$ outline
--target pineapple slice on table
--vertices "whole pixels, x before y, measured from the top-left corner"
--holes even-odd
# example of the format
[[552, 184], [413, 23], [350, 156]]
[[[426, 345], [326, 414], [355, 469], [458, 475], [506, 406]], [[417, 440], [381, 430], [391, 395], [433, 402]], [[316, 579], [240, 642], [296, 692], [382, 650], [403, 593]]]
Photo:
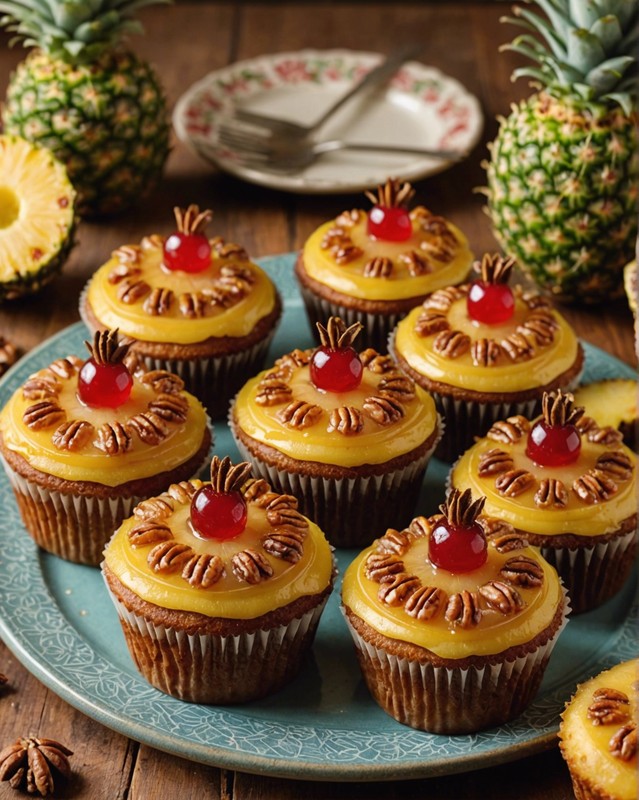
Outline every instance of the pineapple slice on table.
[[532, 0], [545, 14], [546, 18], [526, 8], [514, 8], [515, 18], [503, 19], [528, 30], [505, 47], [538, 62], [515, 70], [512, 77], [530, 76], [539, 91], [512, 107], [511, 115], [501, 120], [496, 140], [489, 146], [490, 158], [484, 165], [487, 173], [487, 209], [499, 245], [543, 288], [561, 302], [596, 304], [623, 295], [623, 266], [633, 258], [637, 225], [639, 171], [636, 63], [639, 4], [636, 0]]
[[586, 415], [593, 418], [601, 427], [610, 426], [619, 430], [623, 435], [625, 443], [635, 450], [639, 440], [637, 435], [638, 415], [638, 386], [635, 380], [628, 378], [608, 378], [579, 386], [574, 393], [574, 400], [576, 405], [584, 407]]
[[64, 166], [46, 149], [14, 136], [0, 134], [0, 302], [13, 299], [37, 291], [60, 271], [74, 243], [75, 219], [74, 207], [75, 193]]
[[138, 201], [160, 178], [169, 150], [170, 125], [164, 92], [152, 67], [124, 46], [123, 40], [130, 32], [141, 32], [141, 25], [131, 17], [139, 7], [169, 0], [55, 0], [1, 0], [0, 5], [0, 24], [16, 34], [28, 46], [37, 45], [11, 76], [2, 115], [5, 132], [18, 135], [47, 147], [63, 162], [78, 193], [77, 211], [83, 216], [96, 217], [120, 213]]

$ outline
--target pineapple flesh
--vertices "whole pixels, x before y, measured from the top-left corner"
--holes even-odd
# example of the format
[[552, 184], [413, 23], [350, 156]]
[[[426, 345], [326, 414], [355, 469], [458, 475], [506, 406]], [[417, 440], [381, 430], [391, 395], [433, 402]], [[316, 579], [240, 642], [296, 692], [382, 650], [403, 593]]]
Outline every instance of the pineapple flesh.
[[547, 20], [529, 10], [516, 8], [514, 22], [540, 35], [546, 43], [527, 33], [505, 47], [538, 61], [538, 67], [521, 67], [513, 77], [529, 76], [535, 81], [540, 90], [514, 106], [509, 117], [500, 120], [499, 134], [490, 147], [490, 160], [484, 164], [487, 174], [487, 209], [499, 245], [541, 286], [562, 302], [599, 303], [623, 295], [623, 268], [633, 255], [637, 231], [637, 200], [639, 180], [639, 158], [636, 105], [637, 89], [634, 75], [638, 9], [637, 0], [533, 0], [547, 14]]
[[617, 429], [622, 433], [625, 443], [635, 450], [638, 442], [637, 432], [638, 418], [638, 390], [637, 383], [634, 379], [626, 378], [608, 378], [580, 386], [574, 393], [574, 400], [576, 405], [584, 407], [586, 415], [592, 417], [601, 426], [610, 426]]
[[47, 150], [20, 138], [9, 135], [0, 135], [0, 301], [11, 300], [38, 290], [60, 271], [68, 256], [74, 241], [75, 219], [74, 207], [75, 193], [64, 166]]
[[170, 127], [166, 99], [161, 85], [151, 66], [121, 44], [125, 34], [141, 29], [131, 17], [133, 10], [159, 0], [92, 0], [75, 0], [62, 4], [54, 0], [0, 0], [0, 11], [6, 14], [2, 21], [29, 45], [36, 45], [11, 77], [2, 113], [4, 130], [49, 148], [65, 165], [78, 194], [77, 211], [85, 217], [97, 217], [118, 214], [134, 204], [159, 181], [169, 150]]

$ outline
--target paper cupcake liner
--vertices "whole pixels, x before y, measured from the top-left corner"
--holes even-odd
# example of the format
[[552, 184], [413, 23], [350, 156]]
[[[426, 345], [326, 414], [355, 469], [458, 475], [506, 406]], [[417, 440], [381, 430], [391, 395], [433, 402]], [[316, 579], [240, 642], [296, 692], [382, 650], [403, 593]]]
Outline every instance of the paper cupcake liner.
[[67, 494], [50, 490], [24, 478], [12, 470], [2, 458], [4, 467], [12, 487], [25, 528], [39, 547], [68, 561], [95, 566], [101, 562], [104, 547], [115, 530], [132, 512], [134, 507], [146, 497], [141, 496], [108, 498]]
[[533, 651], [510, 660], [466, 668], [452, 667], [437, 667], [430, 664], [396, 656], [366, 641], [346, 619], [356, 649], [356, 653], [365, 682], [374, 699], [383, 710], [399, 722], [413, 728], [439, 734], [465, 734], [500, 725], [518, 716], [530, 705], [540, 686], [550, 655], [567, 620], [566, 614], [553, 637]]
[[298, 499], [301, 512], [316, 523], [333, 546], [343, 548], [357, 548], [369, 545], [373, 540], [384, 534], [389, 527], [402, 529], [410, 523], [418, 500], [425, 471], [434, 451], [436, 444], [424, 454], [403, 467], [378, 475], [339, 479], [287, 471], [280, 467], [266, 463], [253, 454], [234, 433], [235, 441], [242, 458], [252, 463], [255, 476], [264, 478], [276, 492], [292, 495]]
[[260, 629], [236, 635], [189, 634], [178, 628], [155, 624], [144, 617], [129, 611], [116, 596], [108, 590], [117, 610], [130, 654], [143, 677], [152, 685], [161, 691], [179, 699], [196, 703], [221, 705], [247, 702], [274, 692], [293, 679], [301, 667], [303, 658], [311, 647], [327, 597], [311, 610], [283, 625], [265, 630]]
[[246, 381], [260, 371], [265, 363], [268, 349], [275, 333], [274, 327], [265, 338], [251, 347], [236, 353], [210, 357], [203, 357], [195, 359], [156, 358], [145, 356], [132, 348], [146, 369], [151, 370], [163, 369], [178, 375], [184, 382], [186, 390], [200, 399], [213, 419], [225, 417], [231, 399]]
[[374, 314], [347, 307], [320, 297], [316, 295], [300, 283], [300, 290], [312, 331], [319, 344], [316, 325], [318, 321], [324, 326], [330, 316], [338, 316], [349, 326], [358, 322], [363, 325], [363, 329], [358, 336], [357, 347], [362, 350], [371, 347], [382, 353], [386, 353], [389, 334], [404, 316], [408, 313], [408, 309], [398, 313], [378, 313]]
[[582, 546], [571, 549], [555, 547], [541, 546], [541, 553], [546, 560], [554, 566], [566, 587], [571, 600], [572, 614], [578, 614], [586, 612], [598, 607], [617, 593], [628, 579], [634, 563], [637, 546], [637, 532], [633, 530], [626, 534], [617, 536], [607, 541], [596, 542], [591, 546]]

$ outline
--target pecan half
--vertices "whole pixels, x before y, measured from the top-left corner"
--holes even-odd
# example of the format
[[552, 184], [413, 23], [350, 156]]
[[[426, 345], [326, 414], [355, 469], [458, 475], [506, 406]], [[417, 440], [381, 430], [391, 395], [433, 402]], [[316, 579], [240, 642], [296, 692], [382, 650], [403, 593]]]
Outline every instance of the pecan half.
[[625, 722], [628, 718], [630, 714], [629, 699], [625, 693], [614, 689], [604, 687], [596, 690], [593, 694], [593, 699], [587, 711], [587, 716], [595, 726], [608, 724]]
[[205, 294], [201, 292], [198, 291], [194, 292], [186, 292], [179, 295], [178, 304], [180, 312], [183, 316], [189, 319], [201, 318], [205, 316], [210, 304]]
[[421, 515], [412, 519], [409, 525], [408, 531], [411, 536], [422, 538], [428, 535], [433, 527], [432, 520]]
[[150, 386], [157, 392], [171, 394], [181, 392], [184, 388], [184, 381], [178, 376], [165, 370], [152, 370], [141, 375], [140, 380], [142, 383]]
[[410, 594], [405, 603], [405, 611], [411, 616], [421, 621], [425, 621], [434, 617], [438, 612], [447, 598], [446, 593], [440, 588], [423, 586]]
[[265, 557], [257, 551], [251, 548], [248, 548], [235, 554], [231, 560], [233, 573], [239, 580], [253, 585], [273, 575], [273, 568]]
[[550, 310], [540, 309], [531, 314], [516, 330], [525, 337], [532, 336], [535, 343], [540, 346], [547, 346], [553, 342], [558, 325]]
[[330, 252], [337, 264], [344, 265], [360, 257], [363, 253], [362, 249], [353, 244], [350, 240], [341, 243], [330, 248]]
[[117, 292], [118, 299], [125, 304], [135, 304], [151, 292], [151, 287], [146, 281], [129, 276], [123, 279], [120, 283]]
[[632, 477], [633, 465], [632, 461], [628, 455], [619, 449], [618, 451], [611, 451], [603, 454], [598, 457], [595, 468], [599, 471], [612, 477], [622, 481], [628, 480]]
[[362, 212], [358, 209], [353, 209], [351, 210], [342, 212], [336, 217], [335, 221], [337, 225], [344, 227], [353, 227], [357, 222], [360, 218]]
[[383, 377], [380, 381], [377, 388], [381, 395], [385, 396], [389, 395], [399, 400], [405, 401], [410, 400], [415, 397], [415, 386], [413, 381], [409, 378], [399, 373], [396, 373]]
[[126, 426], [128, 429], [137, 434], [141, 441], [149, 445], [157, 445], [165, 439], [169, 433], [169, 428], [164, 420], [156, 413], [152, 411], [145, 411], [137, 414], [132, 417], [127, 421]]
[[448, 358], [454, 359], [459, 357], [466, 353], [470, 348], [471, 340], [469, 336], [461, 331], [453, 330], [444, 330], [437, 335], [433, 343], [433, 347], [434, 351]]
[[367, 348], [359, 354], [362, 365], [375, 374], [383, 374], [396, 369], [396, 365], [390, 355], [380, 354], [372, 348]]
[[323, 413], [320, 406], [299, 400], [294, 400], [283, 409], [277, 412], [277, 418], [283, 423], [293, 428], [303, 429], [311, 426], [317, 423]]
[[146, 519], [134, 525], [128, 532], [128, 538], [132, 547], [140, 547], [170, 541], [173, 537], [171, 530], [168, 526], [154, 519]]
[[57, 359], [50, 364], [46, 369], [56, 377], [66, 379], [73, 377], [80, 369], [83, 363], [82, 359], [77, 356], [69, 356], [67, 357]]
[[189, 481], [183, 481], [176, 483], [170, 485], [166, 493], [171, 498], [180, 503], [184, 503], [185, 504], [191, 500], [194, 495], [202, 485], [200, 481], [196, 480]]
[[12, 789], [24, 789], [29, 794], [39, 793], [43, 798], [55, 791], [55, 777], [70, 778], [71, 770], [68, 758], [74, 752], [57, 741], [47, 738], [29, 736], [20, 738], [13, 744], [6, 747], [0, 751], [0, 781], [8, 780]]
[[484, 477], [509, 471], [513, 469], [514, 463], [512, 457], [506, 452], [497, 448], [492, 448], [481, 455], [479, 459], [478, 470], [479, 477]]
[[445, 314], [431, 310], [426, 310], [419, 314], [415, 323], [414, 329], [418, 336], [425, 337], [444, 331], [450, 330], [450, 324]]
[[565, 508], [568, 502], [568, 494], [562, 481], [555, 478], [543, 478], [540, 482], [539, 487], [534, 496], [534, 503], [541, 508]]
[[335, 431], [344, 435], [353, 435], [358, 433], [363, 429], [364, 423], [362, 412], [355, 407], [343, 406], [331, 411], [327, 428], [328, 432]]
[[516, 556], [506, 561], [499, 572], [505, 579], [514, 584], [525, 588], [538, 587], [542, 585], [544, 575], [542, 566], [536, 561], [526, 556]]
[[512, 469], [499, 475], [495, 482], [495, 486], [499, 493], [504, 496], [513, 497], [520, 495], [529, 489], [535, 482], [535, 478], [531, 473], [524, 469]]
[[488, 606], [505, 615], [513, 614], [520, 610], [524, 604], [520, 594], [513, 586], [501, 581], [491, 581], [479, 588], [479, 593], [485, 600]]
[[624, 761], [629, 761], [637, 754], [637, 727], [635, 722], [630, 722], [620, 728], [611, 738], [609, 744], [609, 748], [612, 755]]
[[184, 395], [175, 393], [162, 393], [149, 403], [148, 410], [154, 414], [171, 423], [179, 423], [183, 422], [187, 419], [189, 406], [187, 398]]
[[420, 582], [417, 577], [404, 571], [390, 576], [389, 580], [385, 580], [380, 583], [380, 587], [378, 591], [378, 599], [382, 602], [394, 607], [402, 605], [413, 592], [420, 588]]
[[160, 542], [149, 553], [147, 557], [147, 561], [149, 565], [155, 572], [166, 573], [172, 573], [183, 568], [192, 556], [193, 552], [192, 548], [188, 545], [172, 540]]
[[377, 396], [372, 396], [365, 399], [363, 405], [364, 413], [371, 419], [378, 424], [383, 426], [392, 424], [400, 419], [404, 416], [404, 409], [402, 404], [396, 398]]
[[618, 490], [617, 484], [605, 473], [597, 469], [593, 469], [573, 481], [573, 490], [582, 501], [588, 504], [592, 504], [606, 500], [613, 496]]
[[400, 532], [394, 529], [388, 529], [383, 537], [378, 540], [376, 549], [380, 553], [393, 553], [401, 556], [406, 552], [413, 537], [409, 531], [405, 530]]
[[397, 259], [407, 268], [410, 275], [416, 277], [432, 272], [433, 266], [429, 258], [424, 254], [412, 250], [400, 254]]
[[131, 435], [124, 425], [117, 421], [110, 423], [105, 423], [98, 429], [95, 444], [97, 448], [110, 455], [127, 452], [132, 444], [132, 439]]
[[174, 298], [174, 294], [171, 289], [164, 287], [157, 287], [152, 290], [150, 294], [146, 299], [143, 305], [143, 310], [151, 316], [162, 316], [170, 311]]
[[487, 338], [480, 338], [472, 343], [471, 348], [471, 358], [474, 365], [485, 367], [493, 366], [498, 360], [502, 352], [502, 348], [495, 340]]
[[54, 376], [38, 375], [33, 375], [22, 385], [22, 395], [25, 400], [44, 400], [42, 399], [54, 400], [61, 390], [61, 385]]
[[447, 287], [438, 290], [431, 294], [423, 303], [423, 308], [428, 309], [436, 309], [440, 311], [447, 311], [456, 300], [461, 299], [464, 295], [464, 289], [455, 287]]
[[481, 610], [479, 606], [479, 599], [477, 593], [465, 590], [450, 596], [445, 613], [445, 619], [454, 626], [457, 626], [465, 629], [478, 625], [481, 619]]
[[404, 564], [400, 556], [394, 553], [379, 553], [375, 552], [370, 554], [366, 560], [365, 569], [365, 574], [369, 579], [379, 583], [386, 582], [393, 579], [395, 575], [405, 572]]
[[267, 481], [261, 478], [256, 478], [250, 477], [241, 488], [242, 495], [247, 502], [255, 501], [266, 493], [270, 492], [270, 487]]
[[516, 533], [514, 529], [512, 529], [508, 532], [504, 533], [498, 533], [491, 535], [487, 534], [496, 551], [502, 554], [518, 550], [523, 549], [527, 546], [527, 542], [522, 538], [520, 534]]
[[189, 560], [184, 563], [181, 575], [190, 585], [196, 588], [208, 589], [214, 585], [223, 577], [225, 570], [223, 559], [218, 554], [193, 554]]
[[170, 516], [173, 511], [173, 505], [168, 498], [154, 497], [142, 501], [134, 508], [133, 513], [137, 518], [145, 520], [151, 519], [156, 521]]
[[85, 420], [71, 420], [64, 423], [57, 428], [53, 435], [52, 440], [54, 446], [59, 449], [74, 452], [83, 448], [93, 436], [94, 428], [92, 424]]
[[523, 435], [527, 433], [530, 428], [530, 423], [526, 418], [520, 415], [515, 415], [503, 420], [498, 421], [493, 424], [487, 433], [487, 438], [504, 443], [515, 443], [521, 439]]
[[276, 531], [272, 532], [262, 539], [262, 546], [267, 553], [290, 563], [297, 563], [303, 554], [304, 540], [304, 533], [299, 530], [286, 529], [288, 530]]
[[23, 421], [27, 427], [35, 431], [40, 430], [59, 425], [65, 421], [66, 417], [66, 413], [55, 401], [47, 400], [43, 400], [25, 408], [23, 415]]
[[516, 362], [534, 357], [535, 349], [533, 345], [523, 333], [514, 332], [500, 342], [501, 348], [512, 361]]
[[292, 400], [292, 389], [285, 381], [272, 377], [266, 376], [258, 385], [255, 399], [256, 403], [262, 406], [269, 406], [278, 405]]
[[279, 528], [283, 528], [287, 530], [304, 531], [308, 530], [308, 520], [295, 508], [289, 505], [279, 504], [274, 506], [272, 502], [267, 508], [266, 516], [269, 523], [274, 526]]
[[623, 439], [623, 435], [619, 430], [609, 426], [592, 428], [587, 431], [586, 436], [587, 440], [594, 443], [610, 446], [620, 444]]
[[364, 277], [377, 278], [387, 278], [391, 276], [393, 269], [393, 261], [387, 257], [374, 257], [367, 262], [364, 266], [363, 273]]
[[120, 262], [111, 269], [107, 277], [107, 281], [112, 285], [116, 285], [123, 281], [126, 278], [132, 278], [140, 275], [141, 269], [137, 267], [133, 267], [129, 264], [125, 262]]

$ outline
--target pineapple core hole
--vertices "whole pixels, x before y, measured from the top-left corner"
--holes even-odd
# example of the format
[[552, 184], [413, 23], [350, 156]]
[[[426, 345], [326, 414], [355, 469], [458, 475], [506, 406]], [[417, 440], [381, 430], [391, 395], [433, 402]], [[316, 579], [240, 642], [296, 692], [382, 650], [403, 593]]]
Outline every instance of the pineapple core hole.
[[9, 187], [0, 185], [0, 229], [8, 228], [15, 222], [18, 217], [20, 209], [20, 203], [18, 198], [14, 191]]

